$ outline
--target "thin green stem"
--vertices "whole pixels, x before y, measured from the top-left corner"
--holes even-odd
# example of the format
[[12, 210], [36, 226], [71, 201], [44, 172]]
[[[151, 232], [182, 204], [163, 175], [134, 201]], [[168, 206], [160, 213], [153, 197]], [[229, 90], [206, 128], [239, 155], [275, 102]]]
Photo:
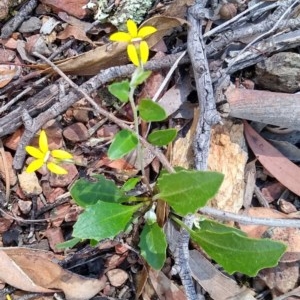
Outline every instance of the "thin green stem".
[[[134, 128], [137, 135], [138, 137], [139, 135], [139, 122], [137, 110], [137, 105], [136, 107], [134, 99], [135, 85], [134, 87], [131, 83], [130, 85], [129, 98], [129, 100], [133, 114], [134, 122]], [[139, 167], [142, 171], [143, 174], [143, 162], [141, 144], [139, 140], [138, 139], [137, 150], [137, 160]], [[134, 71], [137, 72], [138, 72], [138, 70]], [[134, 74], [133, 75], [134, 77]]]

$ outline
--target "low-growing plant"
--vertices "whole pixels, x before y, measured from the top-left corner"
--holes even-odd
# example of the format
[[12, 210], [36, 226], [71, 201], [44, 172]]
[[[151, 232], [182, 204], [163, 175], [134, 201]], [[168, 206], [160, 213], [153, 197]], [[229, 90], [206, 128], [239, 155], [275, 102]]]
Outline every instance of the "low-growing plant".
[[[250, 276], [255, 276], [260, 269], [275, 266], [286, 249], [285, 245], [279, 242], [268, 239], [249, 239], [243, 231], [203, 218], [199, 219], [197, 225], [191, 229], [186, 227], [181, 218], [188, 214], [192, 214], [206, 205], [211, 198], [216, 194], [223, 181], [223, 175], [216, 172], [189, 170], [181, 169], [174, 173], [161, 172], [151, 196], [135, 197], [125, 194], [139, 182], [139, 178], [131, 178], [120, 188], [112, 181], [101, 175], [95, 175], [92, 181], [85, 179], [79, 179], [72, 187], [70, 191], [72, 197], [78, 205], [84, 208], [84, 212], [80, 215], [73, 229], [73, 239], [58, 246], [63, 247], [72, 247], [81, 240], [88, 239], [94, 244], [106, 238], [113, 238], [126, 230], [138, 211], [147, 212], [142, 216], [145, 220], [140, 236], [139, 248], [141, 255], [152, 268], [159, 270], [164, 265], [168, 243], [163, 229], [158, 225], [154, 211], [157, 200], [165, 201], [171, 208], [169, 217], [179, 225], [185, 228], [190, 234], [191, 239], [201, 247], [206, 253], [229, 273], [240, 272]], [[143, 66], [147, 62], [149, 54], [149, 48], [144, 38], [157, 30], [153, 27], [148, 26], [138, 29], [131, 19], [127, 23], [128, 32], [117, 32], [109, 38], [113, 41], [128, 43], [127, 50], [128, 56], [132, 63], [137, 67], [130, 80], [113, 83], [108, 87], [109, 91], [123, 103], [130, 103], [134, 118], [134, 132], [127, 130], [122, 130], [117, 133], [108, 150], [109, 159], [118, 159], [136, 149], [141, 170], [143, 170], [142, 148], [139, 139], [139, 124], [140, 120], [147, 122], [157, 122], [165, 120], [167, 115], [162, 107], [150, 99], [143, 99], [136, 105], [134, 98], [135, 89], [150, 76], [151, 71], [145, 71]], [[175, 129], [155, 130], [148, 137], [148, 141], [155, 146], [163, 146], [168, 144], [175, 138], [177, 133]]]
[[[251, 239], [242, 231], [202, 217], [198, 221], [193, 228], [187, 228], [181, 219], [188, 214], [193, 214], [206, 205], [210, 199], [214, 197], [223, 181], [223, 175], [217, 172], [178, 169], [175, 173], [169, 173], [162, 171], [150, 196], [137, 197], [126, 194], [134, 188], [141, 178], [131, 178], [122, 187], [118, 187], [113, 181], [107, 179], [102, 175], [95, 175], [91, 180], [80, 178], [70, 189], [71, 196], [78, 205], [85, 209], [79, 217], [73, 228], [72, 239], [56, 246], [60, 248], [72, 247], [82, 240], [90, 240], [92, 245], [96, 245], [100, 241], [107, 238], [113, 238], [126, 231], [136, 216], [144, 219], [139, 245], [140, 254], [151, 267], [157, 270], [161, 269], [165, 262], [168, 243], [163, 229], [158, 223], [154, 212], [157, 201], [164, 201], [171, 209], [168, 217], [188, 231], [192, 240], [197, 244], [215, 261], [219, 264], [230, 274], [240, 272], [250, 276], [255, 276], [260, 269], [276, 266], [286, 248], [285, 244], [267, 239]], [[159, 122], [165, 120], [167, 115], [163, 108], [149, 98], [143, 99], [136, 105], [134, 95], [137, 86], [143, 84], [152, 72], [144, 70], [144, 64], [148, 61], [149, 53], [149, 47], [144, 38], [157, 30], [150, 25], [139, 29], [131, 19], [127, 23], [128, 32], [117, 32], [110, 37], [112, 41], [128, 43], [127, 50], [129, 59], [137, 67], [131, 79], [113, 83], [108, 87], [109, 91], [123, 103], [129, 102], [133, 111], [134, 123], [134, 131], [122, 130], [117, 133], [108, 150], [108, 158], [113, 159], [118, 159], [136, 149], [139, 166], [143, 173], [143, 151], [139, 136], [139, 124], [141, 120], [148, 122]], [[46, 164], [50, 171], [61, 174], [65, 171], [48, 159], [52, 155], [54, 159], [67, 160], [72, 158], [70, 154], [60, 150], [49, 152], [43, 131], [40, 138], [40, 149], [27, 148], [28, 152], [38, 160], [29, 165], [29, 171], [33, 171]], [[148, 137], [148, 141], [155, 146], [164, 146], [173, 141], [177, 133], [175, 129], [155, 130]]]

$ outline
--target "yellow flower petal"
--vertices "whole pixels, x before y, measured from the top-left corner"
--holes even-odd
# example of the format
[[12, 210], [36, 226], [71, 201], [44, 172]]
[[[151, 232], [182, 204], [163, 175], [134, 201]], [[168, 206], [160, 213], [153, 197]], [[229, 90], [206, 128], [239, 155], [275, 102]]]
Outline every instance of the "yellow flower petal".
[[27, 166], [26, 171], [27, 173], [31, 173], [37, 170], [43, 166], [44, 162], [44, 160], [42, 159], [37, 159], [33, 161], [28, 165], [28, 168]]
[[157, 29], [155, 27], [151, 26], [145, 26], [141, 28], [140, 28], [138, 32], [137, 36], [141, 38], [145, 38], [145, 37], [150, 35], [157, 31]]
[[52, 162], [48, 162], [50, 163], [47, 163], [47, 168], [53, 173], [60, 175], [64, 175], [68, 173], [67, 170], [66, 170], [58, 165]]
[[136, 38], [137, 36], [138, 30], [137, 32], [137, 27], [136, 23], [132, 20], [128, 20], [127, 23], [127, 28], [129, 33], [131, 37], [132, 38]]
[[32, 146], [26, 146], [25, 149], [28, 154], [35, 158], [39, 159], [43, 159], [45, 155], [45, 154], [40, 151], [41, 150], [37, 148]]
[[130, 60], [133, 64], [139, 67], [140, 65], [140, 63], [136, 47], [133, 44], [129, 44], [127, 47], [127, 53]]
[[73, 157], [74, 156], [70, 153], [66, 151], [62, 150], [53, 150], [52, 149], [51, 154], [52, 157], [64, 160], [65, 159], [72, 159]]
[[140, 49], [139, 47], [140, 53], [140, 58], [143, 64], [144, 64], [148, 61], [149, 55], [149, 49], [148, 45], [146, 41], [142, 41], [140, 44]]
[[130, 34], [123, 32], [117, 32], [115, 33], [110, 36], [110, 40], [112, 41], [121, 42], [130, 42], [132, 38]]
[[48, 142], [46, 133], [43, 129], [40, 134], [39, 141], [39, 146], [40, 150], [44, 153], [47, 153], [49, 149], [48, 148]]

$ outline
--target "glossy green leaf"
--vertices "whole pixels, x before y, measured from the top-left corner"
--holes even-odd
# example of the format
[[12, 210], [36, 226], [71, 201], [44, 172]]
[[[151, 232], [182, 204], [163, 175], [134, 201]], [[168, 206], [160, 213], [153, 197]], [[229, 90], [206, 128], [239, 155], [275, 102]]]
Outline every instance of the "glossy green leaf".
[[199, 230], [204, 231], [209, 231], [217, 233], [230, 233], [234, 232], [239, 235], [247, 237], [246, 233], [241, 230], [238, 229], [233, 227], [227, 226], [215, 221], [207, 219], [206, 219], [199, 222]]
[[185, 215], [189, 213], [193, 213], [198, 209], [206, 205], [206, 204], [217, 192], [222, 183], [224, 176], [223, 174], [215, 172], [188, 170], [183, 170], [176, 173], [164, 174], [158, 179], [157, 184], [160, 193], [154, 196], [154, 200], [161, 199], [167, 202], [175, 211], [177, 213], [181, 215]]
[[113, 141], [108, 150], [108, 155], [109, 159], [113, 159], [111, 160], [122, 158], [122, 157], [136, 148], [138, 144], [138, 139], [135, 133], [132, 132], [128, 130], [120, 130], [116, 135], [113, 140]]
[[117, 202], [119, 203], [128, 200], [128, 198], [115, 184], [112, 180], [108, 180], [102, 175], [96, 175], [90, 180], [83, 178], [76, 181], [70, 189], [70, 193], [75, 202], [80, 206], [84, 207], [95, 204], [99, 200], [107, 202]]
[[224, 268], [227, 273], [232, 274], [235, 272], [240, 272], [249, 276], [256, 276], [259, 270], [266, 268], [273, 267], [277, 265], [280, 258], [286, 250], [286, 246], [282, 243], [270, 240], [271, 239], [253, 239], [237, 234], [234, 230], [221, 233], [200, 229], [195, 231], [190, 230], [190, 236], [209, 256]]
[[127, 192], [135, 188], [136, 184], [142, 179], [139, 177], [135, 177], [128, 179], [121, 188], [123, 190], [121, 191]]
[[154, 122], [161, 121], [165, 119], [166, 119], [167, 115], [164, 109], [158, 104], [150, 99], [142, 99], [139, 104], [138, 107], [139, 114], [142, 120], [146, 121], [147, 122]]
[[114, 96], [124, 103], [128, 102], [129, 98], [129, 95], [130, 85], [128, 80], [124, 80], [126, 81], [117, 82], [110, 84], [108, 87], [109, 92]]
[[141, 250], [141, 254], [151, 267], [159, 271], [163, 266], [166, 259], [166, 252], [167, 244], [166, 237], [162, 229], [157, 223], [150, 224], [146, 223], [144, 227], [140, 236], [140, 241], [139, 246]]
[[152, 144], [158, 146], [162, 146], [167, 145], [175, 139], [177, 134], [177, 130], [172, 128], [169, 129], [153, 131], [148, 137], [148, 141]]
[[146, 81], [146, 79], [150, 76], [152, 72], [150, 71], [145, 71], [142, 69], [141, 68], [137, 68], [133, 74], [131, 80], [130, 85], [135, 88], [136, 87]]
[[54, 246], [58, 249], [72, 248], [82, 240], [79, 238], [73, 238], [69, 240], [62, 243], [57, 244]]
[[80, 215], [77, 221], [74, 226], [73, 236], [82, 239], [92, 239], [98, 241], [107, 238], [112, 238], [124, 230], [131, 219], [133, 214], [142, 206], [140, 205], [130, 206], [126, 206], [121, 204], [98, 201], [96, 204], [87, 207], [85, 211]]

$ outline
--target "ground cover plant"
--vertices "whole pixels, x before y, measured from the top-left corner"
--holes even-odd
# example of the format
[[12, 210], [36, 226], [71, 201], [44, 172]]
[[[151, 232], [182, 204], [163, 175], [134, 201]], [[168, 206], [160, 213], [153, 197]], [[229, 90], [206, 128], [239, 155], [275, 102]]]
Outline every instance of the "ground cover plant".
[[[80, 0], [73, 8], [68, 0], [22, 0], [15, 3], [6, 1], [0, 4], [0, 61], [0, 181], [0, 299], [19, 300], [41, 297], [45, 300], [77, 300], [110, 298], [169, 299], [268, 299], [298, 295], [300, 236], [298, 215], [300, 190], [299, 151], [299, 128], [298, 107], [299, 95], [294, 94], [299, 88], [297, 73], [298, 49], [297, 29], [299, 1], [285, 0], [276, 2], [212, 1], [157, 1], [149, 11], [152, 2], [125, 0], [113, 2]], [[275, 125], [283, 125], [282, 133]]]

